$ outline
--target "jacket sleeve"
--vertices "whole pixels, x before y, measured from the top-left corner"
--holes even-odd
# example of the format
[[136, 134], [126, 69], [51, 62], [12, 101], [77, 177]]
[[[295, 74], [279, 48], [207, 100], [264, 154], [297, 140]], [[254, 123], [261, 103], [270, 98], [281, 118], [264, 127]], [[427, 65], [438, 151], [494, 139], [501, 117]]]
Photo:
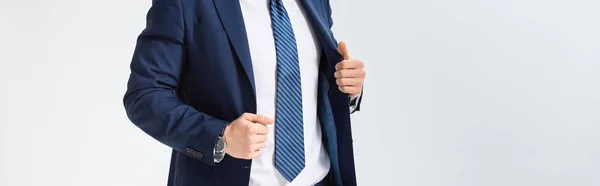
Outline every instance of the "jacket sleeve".
[[175, 92], [186, 56], [184, 40], [184, 24], [181, 4], [180, 0], [153, 0], [153, 4], [148, 13], [146, 27], [139, 36], [131, 64], [131, 72], [127, 86], [127, 90], [123, 99], [124, 104], [127, 115], [134, 124], [146, 133], [162, 143], [178, 151], [209, 164], [214, 164], [213, 151], [217, 138], [229, 122], [218, 119], [196, 110], [192, 107], [183, 103], [177, 96]]

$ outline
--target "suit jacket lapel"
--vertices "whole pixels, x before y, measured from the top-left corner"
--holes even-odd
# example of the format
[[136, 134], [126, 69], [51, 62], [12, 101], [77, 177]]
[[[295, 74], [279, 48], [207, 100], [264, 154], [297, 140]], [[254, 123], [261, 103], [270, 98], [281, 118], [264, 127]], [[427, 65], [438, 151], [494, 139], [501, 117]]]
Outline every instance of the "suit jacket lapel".
[[[255, 91], [255, 86], [253, 70], [245, 26], [239, 0], [213, 0], [218, 14], [222, 24], [230, 40], [234, 50], [252, 86], [254, 93]], [[326, 57], [326, 63], [325, 68], [329, 81], [335, 81], [335, 79], [331, 79], [335, 70], [334, 67], [337, 62], [341, 61], [342, 58], [337, 51], [337, 44], [330, 32], [328, 20], [318, 14], [317, 5], [311, 0], [300, 0], [301, 7], [304, 9], [307, 15], [309, 22], [317, 35], [320, 44]], [[321, 13], [326, 15], [325, 11]], [[324, 7], [321, 8], [324, 11]]]
[[[320, 44], [327, 59], [327, 73], [333, 73], [335, 65], [337, 62], [341, 61], [342, 57], [337, 51], [337, 44], [334, 38], [331, 34], [328, 21], [329, 21], [325, 11], [325, 7], [315, 7], [320, 5], [319, 4], [315, 4], [313, 0], [300, 0], [301, 5], [307, 15], [309, 21], [311, 25], [318, 37]], [[318, 14], [318, 8], [321, 8], [323, 16]]]
[[239, 0], [213, 0], [218, 14], [222, 24], [226, 32], [242, 66], [252, 86], [253, 91], [255, 94], [255, 86], [253, 70], [252, 64], [244, 21], [239, 2]]

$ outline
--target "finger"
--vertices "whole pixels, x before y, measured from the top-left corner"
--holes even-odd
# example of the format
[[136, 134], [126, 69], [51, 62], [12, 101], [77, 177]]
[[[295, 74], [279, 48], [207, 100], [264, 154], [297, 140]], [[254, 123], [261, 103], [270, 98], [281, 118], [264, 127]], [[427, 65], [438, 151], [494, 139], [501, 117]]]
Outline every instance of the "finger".
[[253, 145], [253, 147], [254, 151], [259, 151], [265, 147], [266, 145], [266, 143], [261, 143]]
[[251, 140], [250, 140], [252, 144], [254, 144], [263, 143], [267, 141], [268, 137], [267, 135], [254, 135]]
[[260, 157], [261, 153], [261, 151], [259, 150], [257, 151], [255, 151], [249, 154], [248, 158], [251, 159], [257, 158]]
[[362, 80], [359, 78], [340, 78], [336, 79], [337, 86], [356, 86], [360, 85]]
[[361, 90], [361, 87], [357, 86], [338, 86], [338, 89], [342, 92], [347, 94], [354, 95], [359, 94]]
[[363, 68], [364, 66], [363, 62], [362, 61], [354, 60], [345, 60], [336, 64], [335, 69], [336, 67], [336, 70], [348, 69], [352, 69]]
[[350, 69], [342, 69], [344, 70], [339, 70], [334, 73], [335, 78], [361, 78], [366, 76], [366, 72], [362, 71], [364, 70]]
[[269, 128], [265, 125], [257, 123], [256, 123], [252, 125], [250, 130], [251, 134], [265, 135], [269, 133]]
[[274, 123], [274, 120], [270, 118], [260, 114], [258, 114], [253, 122], [263, 124], [263, 125], [272, 124]]
[[249, 121], [253, 122], [252, 121], [256, 120], [257, 116], [256, 114], [249, 113], [246, 113], [242, 114], [240, 118], [244, 119], [245, 120]]
[[348, 53], [347, 47], [345, 43], [346, 42], [339, 42], [338, 47], [338, 51], [343, 58], [345, 60], [351, 59], [350, 58], [350, 57]]
[[242, 114], [241, 118], [246, 119], [244, 120], [250, 121], [255, 123], [266, 124], [271, 124], [275, 121], [274, 120], [270, 118], [260, 114], [245, 113], [243, 114]]

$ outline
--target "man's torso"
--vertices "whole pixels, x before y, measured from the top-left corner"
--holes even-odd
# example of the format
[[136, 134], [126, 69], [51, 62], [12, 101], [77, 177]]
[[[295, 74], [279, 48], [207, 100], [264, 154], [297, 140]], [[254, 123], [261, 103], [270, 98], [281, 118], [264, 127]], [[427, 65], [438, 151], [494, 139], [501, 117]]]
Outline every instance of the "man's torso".
[[[245, 25], [239, 0], [182, 0], [182, 16], [185, 39], [185, 60], [178, 83], [177, 92], [178, 97], [184, 103], [191, 106], [198, 111], [219, 119], [232, 121], [245, 112], [260, 113], [263, 103], [258, 103], [260, 88], [257, 81], [260, 72], [253, 69], [254, 58], [251, 54], [252, 41]], [[329, 150], [331, 171], [336, 182], [354, 182], [354, 169], [349, 122], [348, 97], [329, 84], [335, 84], [332, 61], [341, 61], [340, 57], [336, 50], [334, 40], [328, 31], [329, 27], [326, 0], [298, 0], [299, 4], [312, 28], [314, 39], [318, 41], [313, 43], [317, 61], [313, 61], [311, 70], [316, 64], [319, 75], [318, 80], [316, 92], [305, 93], [314, 97], [305, 99], [317, 101], [317, 114], [313, 120], [314, 133], [318, 133], [319, 119], [325, 144], [315, 143]], [[251, 175], [251, 171], [260, 170], [260, 166], [255, 169], [253, 161], [237, 159], [227, 156], [219, 164], [209, 165], [177, 151], [173, 151], [169, 181], [170, 185], [183, 186], [196, 184], [217, 185], [248, 185]], [[317, 154], [314, 162], [319, 162], [321, 156]], [[270, 108], [272, 103], [266, 103], [264, 108]], [[315, 177], [310, 179], [316, 181], [321, 178]], [[275, 82], [273, 71], [271, 79]], [[309, 29], [309, 25], [304, 25], [305, 29]], [[351, 155], [339, 156], [343, 153]], [[307, 147], [307, 153], [312, 150]], [[340, 179], [345, 176], [345, 180]]]
[[[305, 186], [315, 184], [326, 176], [330, 167], [330, 161], [322, 143], [322, 131], [317, 115], [317, 106], [319, 66], [321, 52], [316, 38], [300, 6], [296, 0], [282, 0], [289, 16], [296, 40], [298, 52], [302, 92], [302, 103], [304, 127], [305, 167], [299, 175], [290, 183], [274, 168], [274, 135], [277, 124], [269, 126], [270, 130], [266, 147], [261, 150], [261, 156], [252, 160], [250, 179], [250, 186], [271, 185]], [[275, 118], [276, 86], [276, 68], [277, 64], [276, 53], [270, 15], [268, 7], [269, 0], [239, 0], [247, 34], [255, 81], [257, 108], [257, 114], [261, 114], [271, 118]]]

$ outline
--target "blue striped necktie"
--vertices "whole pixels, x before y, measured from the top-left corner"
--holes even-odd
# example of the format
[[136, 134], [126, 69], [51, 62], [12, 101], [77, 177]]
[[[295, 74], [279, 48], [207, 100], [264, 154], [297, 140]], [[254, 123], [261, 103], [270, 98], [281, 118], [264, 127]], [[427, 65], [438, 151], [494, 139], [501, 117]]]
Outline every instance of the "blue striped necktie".
[[275, 121], [275, 168], [291, 183], [305, 167], [304, 132], [302, 108], [302, 96], [300, 72], [297, 47], [293, 29], [287, 13], [283, 4], [282, 0], [270, 0], [270, 12], [275, 43], [277, 64], [276, 112]]

